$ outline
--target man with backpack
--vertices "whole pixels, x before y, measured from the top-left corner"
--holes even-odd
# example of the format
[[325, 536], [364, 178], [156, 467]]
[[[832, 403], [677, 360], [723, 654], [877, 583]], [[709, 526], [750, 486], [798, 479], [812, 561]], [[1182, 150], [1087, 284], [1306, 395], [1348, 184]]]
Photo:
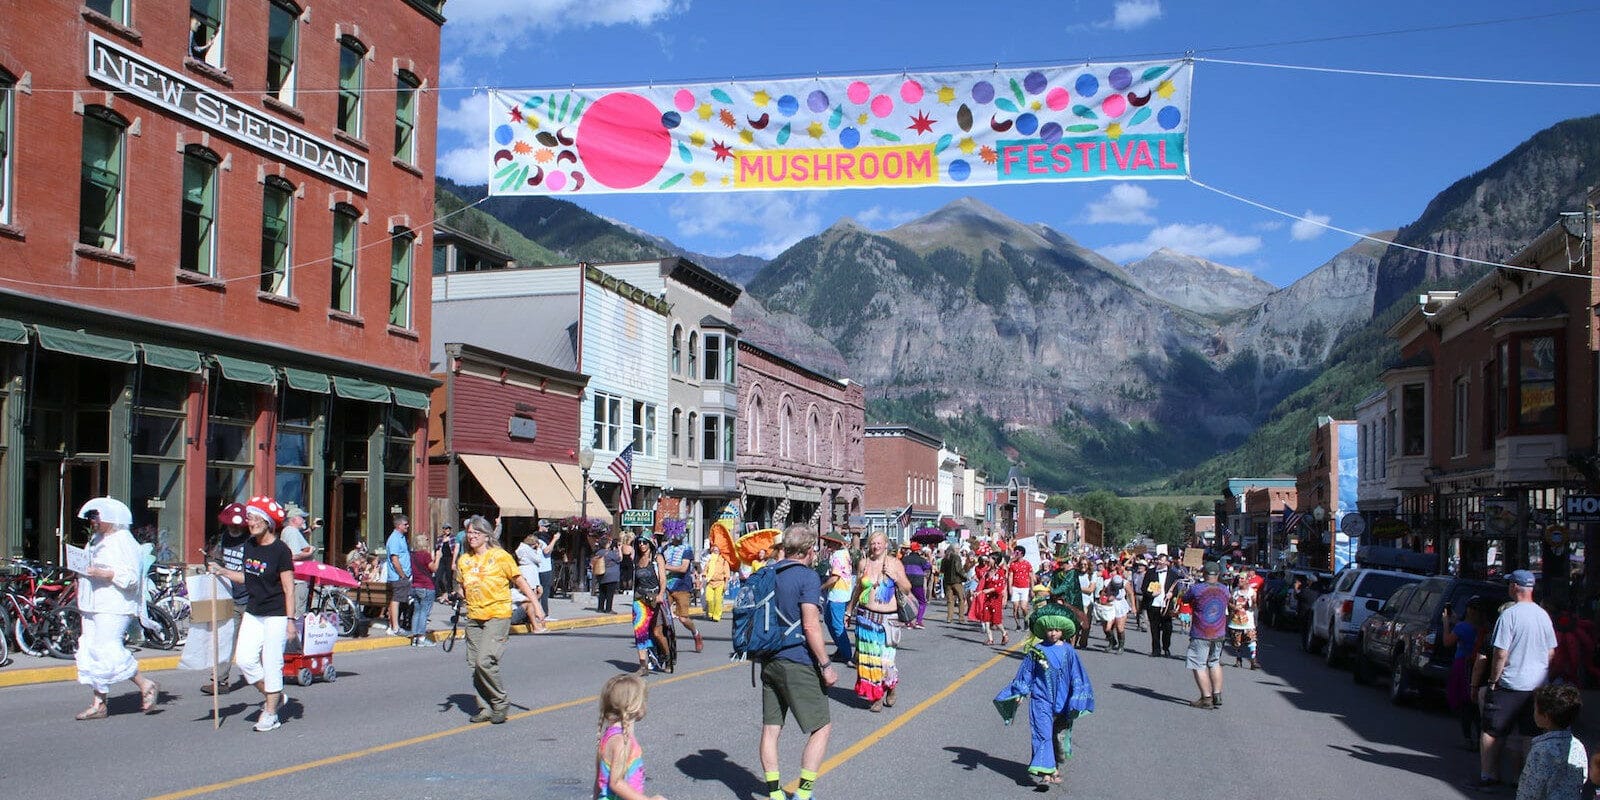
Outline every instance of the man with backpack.
[[779, 739], [787, 715], [791, 712], [808, 739], [802, 753], [800, 781], [795, 800], [810, 800], [832, 727], [826, 688], [836, 683], [836, 670], [827, 656], [821, 613], [821, 581], [815, 569], [817, 532], [808, 525], [792, 525], [785, 531], [781, 545], [782, 559], [752, 576], [746, 591], [754, 590], [771, 608], [736, 608], [735, 646], [760, 663], [763, 724], [758, 751], [770, 800], [785, 800], [779, 769]]

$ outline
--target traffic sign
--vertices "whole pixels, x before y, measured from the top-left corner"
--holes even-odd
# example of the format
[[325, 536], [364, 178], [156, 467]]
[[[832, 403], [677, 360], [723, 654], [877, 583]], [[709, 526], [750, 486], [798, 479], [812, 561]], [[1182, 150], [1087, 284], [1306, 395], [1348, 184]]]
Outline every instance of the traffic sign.
[[655, 511], [651, 509], [639, 509], [622, 511], [621, 523], [622, 527], [638, 527], [653, 528], [655, 521]]

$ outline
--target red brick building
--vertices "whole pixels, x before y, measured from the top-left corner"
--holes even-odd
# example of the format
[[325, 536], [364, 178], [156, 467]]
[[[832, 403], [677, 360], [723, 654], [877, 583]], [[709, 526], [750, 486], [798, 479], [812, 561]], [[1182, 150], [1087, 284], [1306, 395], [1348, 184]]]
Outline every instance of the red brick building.
[[742, 339], [738, 341], [737, 384], [739, 411], [744, 430], [736, 439], [736, 460], [745, 521], [773, 526], [817, 520], [823, 532], [834, 530], [862, 514], [866, 456], [863, 449], [864, 391], [859, 384], [825, 376]]
[[0, 24], [0, 331], [5, 426], [0, 427], [0, 507], [9, 553], [56, 558], [61, 511], [100, 493], [128, 499], [137, 525], [160, 531], [171, 550], [188, 558], [205, 541], [217, 505], [269, 493], [327, 519], [330, 555], [363, 540], [381, 542], [392, 512], [414, 512], [427, 496], [421, 466], [427, 402], [428, 283], [415, 278], [428, 261], [433, 189], [435, 102], [442, 0], [197, 2], [39, 0]]
[[937, 502], [940, 440], [909, 426], [901, 425], [880, 425], [866, 427], [866, 515], [868, 528], [888, 531], [892, 541], [907, 541], [917, 527], [937, 525], [939, 516]]

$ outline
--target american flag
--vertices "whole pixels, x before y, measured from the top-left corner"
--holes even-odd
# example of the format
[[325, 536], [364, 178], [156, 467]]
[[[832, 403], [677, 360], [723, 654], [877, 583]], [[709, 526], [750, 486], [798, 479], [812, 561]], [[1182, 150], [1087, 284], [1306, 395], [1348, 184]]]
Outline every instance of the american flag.
[[896, 525], [903, 528], [911, 523], [913, 507], [912, 505], [907, 505], [896, 518]]
[[1294, 531], [1303, 519], [1303, 514], [1290, 508], [1286, 501], [1284, 504], [1282, 520], [1282, 529], [1285, 533]]
[[630, 443], [613, 459], [608, 468], [618, 478], [620, 485], [618, 504], [620, 512], [631, 509], [631, 496], [632, 492], [631, 475], [634, 446]]

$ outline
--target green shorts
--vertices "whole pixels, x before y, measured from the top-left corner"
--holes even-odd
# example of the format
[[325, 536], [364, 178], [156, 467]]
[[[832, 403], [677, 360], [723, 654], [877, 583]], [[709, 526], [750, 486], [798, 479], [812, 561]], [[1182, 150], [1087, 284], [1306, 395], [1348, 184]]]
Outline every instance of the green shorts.
[[802, 731], [809, 734], [829, 724], [831, 720], [826, 688], [820, 671], [810, 664], [802, 664], [784, 659], [773, 659], [761, 665], [762, 705], [763, 725], [782, 726], [791, 710]]

